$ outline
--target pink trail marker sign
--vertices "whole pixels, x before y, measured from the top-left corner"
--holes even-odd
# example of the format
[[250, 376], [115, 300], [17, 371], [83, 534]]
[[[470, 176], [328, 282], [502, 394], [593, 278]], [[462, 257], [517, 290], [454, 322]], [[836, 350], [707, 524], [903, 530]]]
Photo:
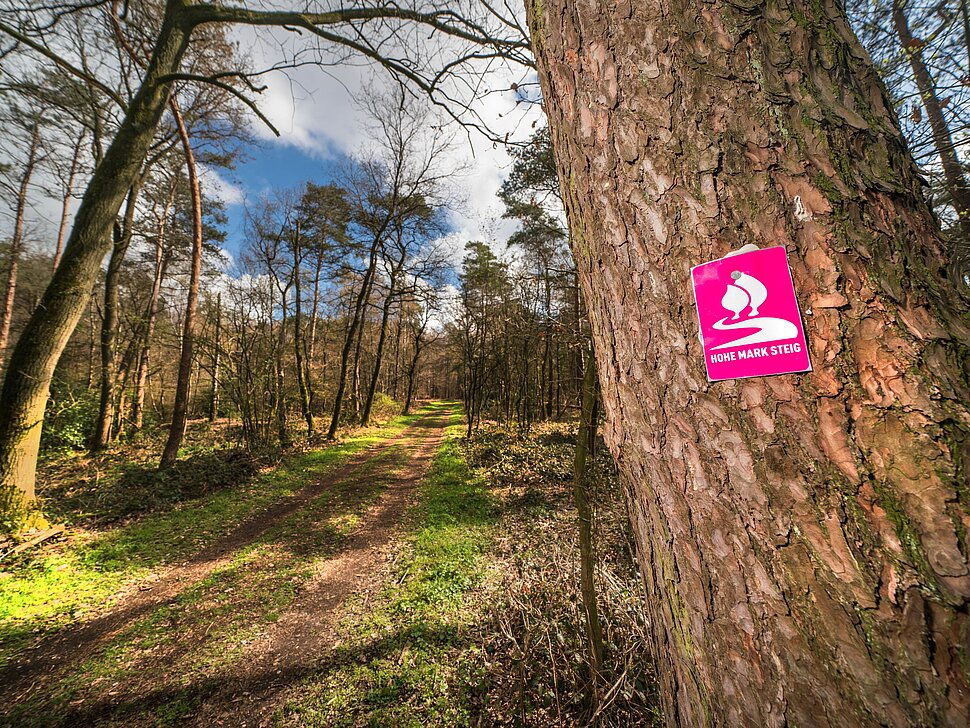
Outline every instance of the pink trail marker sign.
[[808, 348], [785, 248], [778, 246], [733, 255], [693, 267], [691, 272], [708, 377], [711, 381], [811, 371]]

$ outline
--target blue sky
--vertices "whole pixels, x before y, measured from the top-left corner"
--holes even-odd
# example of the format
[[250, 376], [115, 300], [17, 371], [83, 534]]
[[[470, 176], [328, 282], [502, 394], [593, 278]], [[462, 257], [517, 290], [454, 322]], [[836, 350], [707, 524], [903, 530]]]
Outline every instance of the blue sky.
[[241, 162], [232, 171], [219, 171], [219, 177], [235, 189], [223, 195], [227, 205], [228, 220], [226, 248], [236, 257], [244, 241], [245, 218], [243, 201], [239, 198], [239, 194], [253, 201], [266, 192], [300, 186], [307, 181], [323, 184], [332, 181], [338, 181], [340, 166], [346, 158], [338, 152], [324, 158], [317, 154], [310, 154], [289, 144], [274, 140], [264, 140], [248, 149]]

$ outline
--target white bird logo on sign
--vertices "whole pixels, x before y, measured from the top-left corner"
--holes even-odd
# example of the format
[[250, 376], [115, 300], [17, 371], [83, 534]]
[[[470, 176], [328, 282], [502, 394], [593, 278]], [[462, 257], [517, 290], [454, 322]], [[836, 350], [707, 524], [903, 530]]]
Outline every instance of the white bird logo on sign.
[[[798, 328], [793, 322], [775, 317], [761, 317], [755, 320], [759, 315], [759, 308], [768, 300], [768, 289], [760, 280], [749, 274], [734, 270], [731, 275], [733, 283], [727, 285], [725, 293], [720, 304], [734, 315], [717, 321], [712, 327], [719, 330], [753, 329], [757, 331], [732, 341], [711, 348], [716, 350], [753, 344], [792, 339], [798, 337]], [[748, 308], [748, 320], [739, 320], [743, 312]], [[729, 319], [739, 323], [727, 323]]]

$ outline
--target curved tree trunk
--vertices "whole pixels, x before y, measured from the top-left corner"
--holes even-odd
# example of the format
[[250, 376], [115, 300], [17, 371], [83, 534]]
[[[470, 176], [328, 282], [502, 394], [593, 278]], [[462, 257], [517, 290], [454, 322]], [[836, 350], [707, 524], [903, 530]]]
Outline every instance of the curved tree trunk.
[[176, 100], [172, 96], [170, 105], [184, 152], [189, 180], [193, 219], [193, 238], [190, 276], [183, 327], [179, 365], [171, 424], [167, 441], [159, 465], [160, 469], [168, 468], [176, 462], [187, 423], [189, 398], [198, 305], [203, 247], [203, 237], [201, 193], [196, 164], [189, 136]]
[[[945, 278], [947, 256], [886, 95], [838, 4], [791, 0], [721, 4], [652, 0], [647, 3], [547, 0], [527, 7], [577, 262], [592, 324], [608, 426], [605, 434], [627, 490], [655, 632], [654, 658], [670, 726], [966, 725], [969, 707], [970, 575], [967, 555], [970, 497], [970, 330], [967, 313]], [[712, 383], [706, 380], [689, 275], [690, 267], [748, 244], [787, 246], [809, 339], [814, 373]]]
[[30, 318], [11, 355], [0, 398], [4, 404], [0, 409], [0, 511], [14, 516], [34, 502], [35, 471], [44, 411], [55, 366], [89, 300], [101, 263], [110, 245], [111, 227], [129, 189], [142, 164], [169, 96], [169, 85], [159, 80], [177, 70], [188, 43], [188, 29], [175, 20], [182, 3], [169, 2], [142, 85], [130, 103], [123, 122], [88, 184], [60, 263], [39, 305]]

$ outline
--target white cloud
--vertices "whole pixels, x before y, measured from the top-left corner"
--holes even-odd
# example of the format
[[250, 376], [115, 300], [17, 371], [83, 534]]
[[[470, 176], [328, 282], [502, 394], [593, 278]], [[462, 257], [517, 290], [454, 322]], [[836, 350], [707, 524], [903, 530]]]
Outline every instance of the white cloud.
[[235, 205], [244, 202], [246, 196], [243, 187], [228, 180], [218, 171], [210, 165], [198, 164], [199, 178], [204, 193], [228, 205]]
[[[367, 148], [371, 141], [365, 114], [354, 102], [353, 94], [363, 94], [368, 87], [378, 92], [391, 84], [389, 76], [361, 63], [326, 67], [307, 66], [263, 77], [266, 89], [259, 99], [260, 108], [279, 130], [281, 135], [278, 139], [261, 123], [254, 119], [254, 133], [268, 143], [292, 146], [317, 159], [333, 159], [337, 152], [349, 155]], [[465, 167], [465, 172], [453, 179], [454, 191], [465, 201], [450, 213], [458, 262], [465, 243], [474, 240], [486, 240], [503, 249], [515, 223], [501, 219], [502, 205], [495, 196], [508, 173], [511, 160], [504, 146], [494, 144], [476, 131], [467, 134], [459, 130], [447, 161], [450, 165]], [[492, 132], [515, 141], [527, 139], [542, 112], [536, 104], [516, 104], [520, 94], [511, 90], [513, 83], [521, 81], [522, 70], [501, 75], [496, 73], [489, 77], [489, 87], [475, 100], [474, 109]], [[245, 27], [236, 33], [243, 46], [251, 49], [255, 62], [270, 66], [282, 57], [282, 47], [291, 49], [302, 40], [290, 34]]]

